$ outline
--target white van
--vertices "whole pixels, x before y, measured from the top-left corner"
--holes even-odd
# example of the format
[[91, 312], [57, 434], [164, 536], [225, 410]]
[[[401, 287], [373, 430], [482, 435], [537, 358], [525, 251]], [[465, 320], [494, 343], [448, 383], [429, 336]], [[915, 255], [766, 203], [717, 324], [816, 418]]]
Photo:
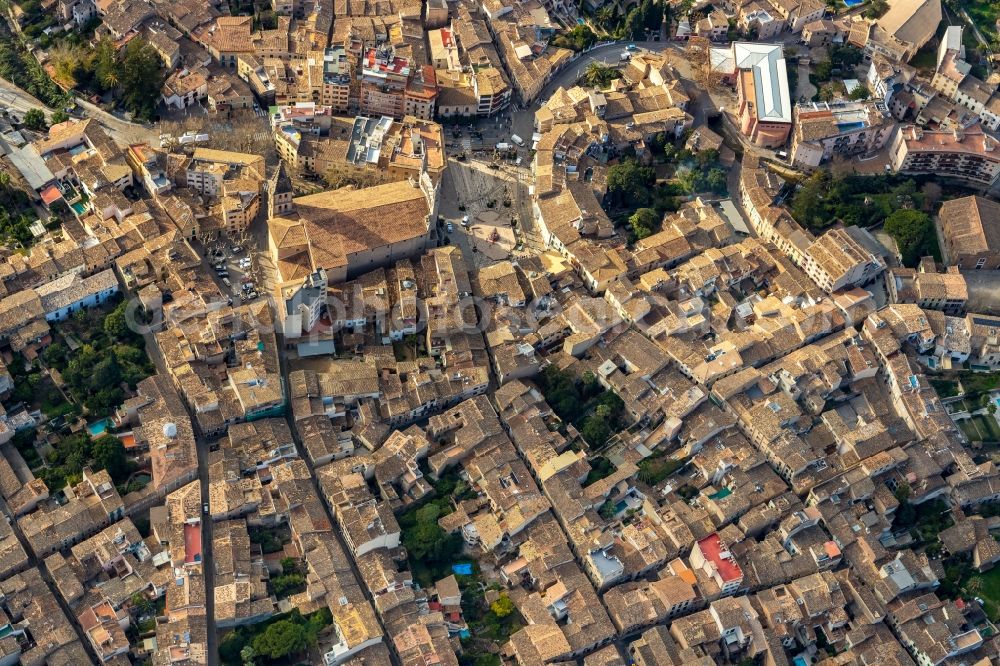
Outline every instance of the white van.
[[519, 136], [515, 134], [514, 134], [512, 135], [511, 136], [511, 141], [518, 146], [523, 146], [524, 144], [524, 140]]
[[511, 147], [509, 143], [503, 142], [501, 142], [496, 144], [496, 150], [501, 151], [506, 151], [510, 149]]

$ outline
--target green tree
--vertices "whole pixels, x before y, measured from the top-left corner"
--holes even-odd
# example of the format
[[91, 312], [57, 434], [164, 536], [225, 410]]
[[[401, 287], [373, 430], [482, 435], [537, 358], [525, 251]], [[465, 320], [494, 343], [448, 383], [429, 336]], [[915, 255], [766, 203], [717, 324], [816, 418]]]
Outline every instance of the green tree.
[[155, 607], [152, 601], [148, 598], [144, 592], [135, 592], [130, 598], [131, 607], [136, 610], [138, 614], [143, 615], [151, 613]]
[[641, 166], [636, 160], [630, 158], [624, 160], [610, 168], [607, 175], [608, 191], [614, 201], [620, 204], [628, 204], [642, 206], [650, 201], [650, 189], [655, 181], [655, 171], [650, 167]]
[[812, 73], [818, 81], [824, 82], [829, 81], [832, 75], [833, 63], [829, 60], [823, 60], [814, 65]]
[[47, 127], [47, 123], [43, 110], [33, 108], [27, 111], [24, 115], [22, 121], [26, 128], [37, 131], [44, 131]]
[[616, 512], [615, 509], [615, 502], [608, 500], [602, 504], [598, 511], [598, 515], [605, 520], [610, 521], [614, 516]]
[[305, 627], [289, 619], [284, 619], [269, 625], [263, 633], [254, 638], [251, 646], [258, 655], [274, 659], [281, 659], [288, 656], [301, 653], [307, 649], [309, 644], [307, 631]]
[[895, 498], [902, 504], [907, 502], [911, 493], [911, 489], [908, 483], [904, 481], [898, 485], [894, 493]]
[[583, 76], [581, 77], [585, 85], [600, 88], [605, 88], [613, 81], [621, 77], [621, 73], [616, 69], [603, 64], [599, 62], [593, 62], [588, 67]]
[[694, 158], [699, 167], [706, 169], [711, 167], [719, 162], [719, 151], [715, 149], [708, 149], [700, 151], [694, 155]]
[[257, 653], [251, 645], [245, 645], [240, 652], [240, 657], [244, 666], [254, 666]]
[[51, 118], [51, 122], [53, 125], [65, 122], [69, 120], [69, 115], [63, 109], [58, 109], [52, 113]]
[[866, 100], [870, 98], [871, 94], [867, 87], [859, 85], [850, 92], [849, 96], [851, 100]]
[[498, 618], [504, 618], [510, 615], [514, 612], [515, 608], [514, 604], [510, 598], [506, 593], [501, 593], [499, 597], [489, 605], [491, 610]]
[[629, 219], [629, 223], [633, 231], [638, 239], [642, 239], [647, 237], [654, 233], [659, 227], [661, 218], [654, 209], [648, 208], [639, 208]]
[[725, 193], [728, 189], [728, 185], [726, 172], [720, 168], [713, 168], [708, 171], [705, 179], [707, 187], [713, 192], [721, 194]]
[[793, 217], [802, 224], [815, 228], [827, 224], [826, 220], [821, 219], [822, 209], [830, 182], [830, 173], [824, 170], [817, 170], [804, 181], [800, 185], [793, 199], [791, 209]]
[[91, 448], [95, 467], [106, 470], [116, 484], [125, 482], [131, 471], [131, 465], [126, 456], [123, 444], [117, 437], [105, 434], [96, 439]]
[[117, 70], [117, 52], [113, 43], [108, 37], [104, 37], [97, 42], [92, 60], [92, 64], [95, 81], [105, 89], [115, 89], [119, 83], [119, 78]]
[[578, 52], [587, 48], [596, 42], [597, 38], [588, 25], [575, 25], [571, 30], [556, 36], [553, 40], [553, 45], [562, 48], [566, 48]]
[[868, 7], [863, 13], [864, 17], [873, 20], [879, 18], [888, 11], [889, 6], [887, 0], [872, 0]]
[[276, 13], [272, 10], [268, 9], [263, 11], [258, 14], [258, 19], [260, 28], [266, 30], [272, 30], [277, 28], [278, 22]]
[[307, 634], [307, 640], [310, 646], [317, 644], [318, 635], [325, 627], [330, 626], [333, 622], [331, 611], [327, 607], [323, 607], [318, 611], [308, 616], [305, 626]]
[[662, 3], [651, 0], [643, 0], [640, 5], [634, 8], [627, 14], [619, 34], [619, 38], [640, 39], [645, 35], [647, 29], [651, 31], [658, 30], [661, 26], [663, 15]]
[[144, 119], [151, 119], [158, 99], [163, 80], [162, 62], [156, 50], [141, 38], [135, 38], [128, 43], [121, 54], [118, 68], [122, 100], [126, 109], [136, 117]]
[[933, 222], [929, 215], [921, 211], [904, 209], [893, 212], [885, 221], [884, 229], [896, 242], [903, 264], [907, 266], [915, 266], [922, 256], [939, 254]]
[[291, 573], [277, 576], [271, 580], [275, 595], [280, 598], [302, 591], [305, 587], [305, 577], [299, 573]]
[[120, 340], [128, 338], [131, 332], [128, 323], [126, 314], [128, 301], [124, 301], [105, 317], [102, 326], [105, 333], [111, 338], [115, 340]]
[[67, 352], [67, 348], [62, 343], [54, 342], [46, 347], [42, 354], [42, 358], [47, 366], [59, 368], [65, 363]]
[[595, 19], [599, 27], [604, 30], [608, 30], [615, 18], [616, 10], [614, 5], [610, 4], [606, 4], [596, 11]]
[[438, 518], [442, 515], [447, 504], [443, 508], [438, 502], [431, 502], [417, 510], [413, 515], [414, 525], [403, 530], [403, 543], [412, 559], [423, 561], [433, 564], [447, 561], [461, 549], [461, 537], [456, 534], [448, 534], [438, 525]]
[[830, 55], [832, 63], [839, 68], [849, 68], [858, 65], [863, 59], [863, 52], [854, 46], [846, 45], [833, 48]]
[[639, 469], [638, 478], [645, 483], [652, 485], [658, 484], [684, 465], [684, 460], [676, 460], [663, 455], [659, 456], [655, 456], [644, 459], [638, 465]]

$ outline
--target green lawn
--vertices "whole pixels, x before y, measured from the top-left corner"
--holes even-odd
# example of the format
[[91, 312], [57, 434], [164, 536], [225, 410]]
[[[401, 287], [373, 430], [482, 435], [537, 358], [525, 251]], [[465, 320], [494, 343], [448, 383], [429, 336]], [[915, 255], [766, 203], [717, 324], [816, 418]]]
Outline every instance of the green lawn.
[[996, 21], [1000, 13], [1000, 6], [989, 2], [972, 2], [968, 0], [963, 0], [960, 4], [966, 11], [972, 20], [987, 39], [993, 38], [997, 35], [996, 28]]
[[985, 603], [984, 608], [991, 620], [996, 621], [1000, 618], [1000, 566], [983, 573], [973, 573], [964, 584], [963, 588], [969, 595], [981, 597]]
[[1000, 441], [1000, 426], [992, 416], [978, 415], [958, 422], [960, 428], [969, 440], [973, 442], [994, 441]]
[[967, 371], [959, 374], [959, 380], [966, 395], [973, 396], [978, 396], [993, 390], [1000, 386], [1000, 373], [993, 372], [989, 373], [979, 373]]
[[941, 398], [950, 398], [958, 395], [959, 391], [959, 387], [957, 382], [952, 380], [931, 378], [929, 382]]

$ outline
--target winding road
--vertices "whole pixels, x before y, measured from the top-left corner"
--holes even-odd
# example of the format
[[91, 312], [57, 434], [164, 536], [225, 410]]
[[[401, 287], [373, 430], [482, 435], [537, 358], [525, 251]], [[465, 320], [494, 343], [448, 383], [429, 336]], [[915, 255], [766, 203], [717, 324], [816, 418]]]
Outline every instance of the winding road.
[[[96, 119], [119, 145], [124, 146], [136, 143], [149, 143], [157, 146], [158, 134], [154, 127], [128, 121], [114, 115], [79, 97], [75, 100], [86, 112], [89, 117]], [[0, 78], [0, 104], [22, 114], [31, 109], [41, 109], [48, 119], [54, 111], [31, 95], [11, 82]]]

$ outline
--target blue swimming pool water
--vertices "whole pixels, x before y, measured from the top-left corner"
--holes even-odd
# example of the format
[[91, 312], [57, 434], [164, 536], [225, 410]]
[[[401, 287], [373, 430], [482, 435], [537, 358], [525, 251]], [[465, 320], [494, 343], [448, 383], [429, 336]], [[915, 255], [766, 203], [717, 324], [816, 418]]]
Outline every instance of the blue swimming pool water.
[[87, 426], [88, 431], [92, 437], [97, 437], [105, 433], [108, 428], [108, 419], [103, 419]]
[[855, 7], [863, 3], [866, 0], [843, 0], [844, 4], [849, 7]]
[[70, 205], [77, 214], [82, 215], [86, 212], [87, 208], [85, 203], [78, 201]]
[[456, 564], [452, 566], [453, 573], [460, 575], [472, 575], [473, 571], [472, 563], [462, 563], [460, 564]]
[[845, 132], [863, 128], [865, 123], [861, 121], [852, 122], [838, 123], [837, 126], [840, 131]]
[[723, 487], [722, 489], [711, 495], [709, 497], [714, 500], [719, 500], [724, 499], [732, 494], [732, 490], [727, 487]]

